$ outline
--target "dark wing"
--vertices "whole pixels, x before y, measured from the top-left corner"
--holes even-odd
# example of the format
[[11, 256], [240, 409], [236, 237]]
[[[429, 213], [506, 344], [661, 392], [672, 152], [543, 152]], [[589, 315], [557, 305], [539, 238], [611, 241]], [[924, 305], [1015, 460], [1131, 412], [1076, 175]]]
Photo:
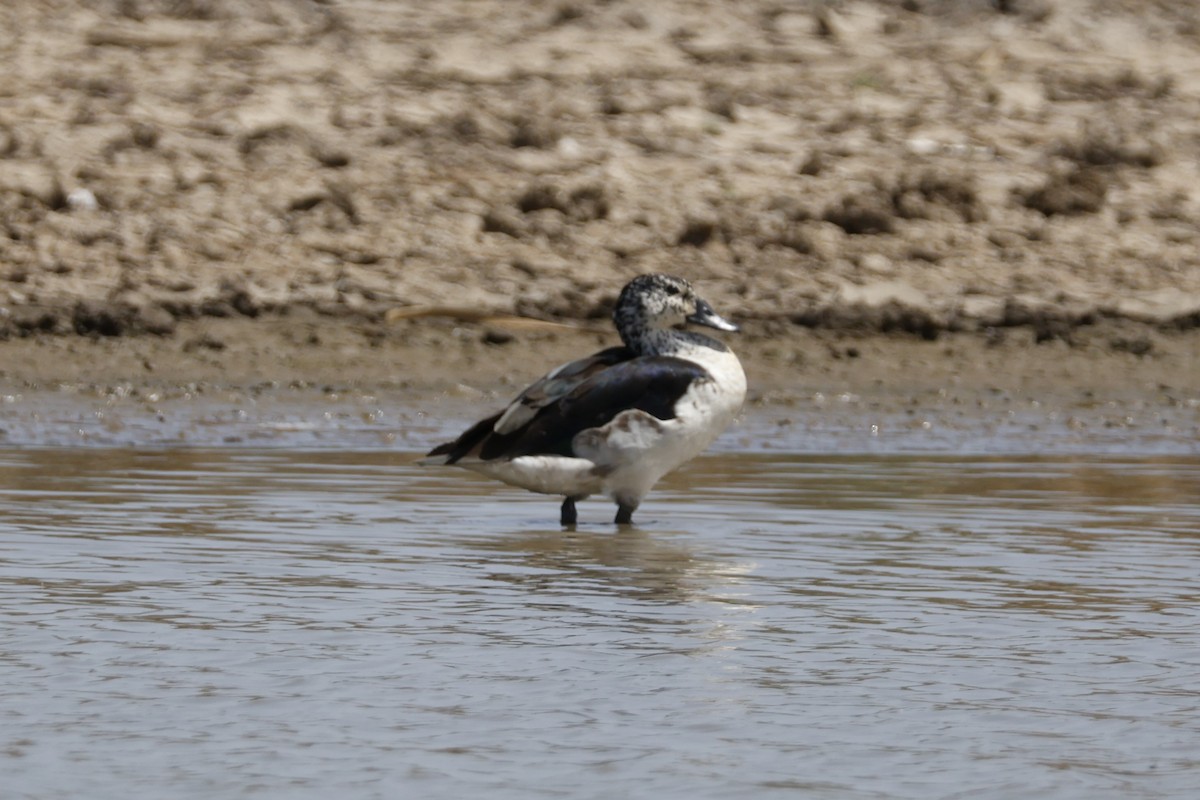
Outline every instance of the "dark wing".
[[541, 410], [571, 392], [588, 379], [611, 366], [634, 357], [632, 351], [623, 346], [616, 346], [559, 366], [529, 386], [502, 411], [475, 424], [457, 439], [434, 448], [422, 462], [452, 464], [469, 454], [478, 456], [479, 445], [492, 434], [510, 434], [522, 428], [534, 419]]
[[479, 455], [481, 459], [512, 458], [527, 455], [572, 455], [571, 442], [580, 431], [605, 425], [623, 410], [638, 409], [664, 420], [675, 418], [675, 403], [695, 381], [707, 377], [707, 372], [695, 363], [677, 358], [656, 356], [638, 358], [617, 364], [598, 373], [555, 402], [543, 408], [533, 420], [521, 429], [508, 434], [492, 436], [482, 443]]
[[539, 411], [569, 394], [591, 377], [616, 364], [634, 358], [634, 353], [622, 345], [603, 350], [591, 356], [573, 361], [556, 368], [523, 391], [494, 421], [494, 431], [499, 434], [511, 433], [523, 427], [533, 419]]
[[479, 422], [457, 440], [430, 451], [430, 456], [446, 456], [445, 463], [454, 463], [468, 455], [484, 460], [508, 459], [529, 455], [572, 455], [571, 442], [580, 431], [605, 425], [622, 411], [637, 409], [663, 420], [674, 419], [676, 402], [695, 381], [707, 378], [709, 374], [696, 363], [672, 357], [652, 356], [623, 361], [596, 372], [565, 394], [539, 408], [535, 416], [520, 428], [504, 433], [496, 433], [495, 426], [501, 414]]

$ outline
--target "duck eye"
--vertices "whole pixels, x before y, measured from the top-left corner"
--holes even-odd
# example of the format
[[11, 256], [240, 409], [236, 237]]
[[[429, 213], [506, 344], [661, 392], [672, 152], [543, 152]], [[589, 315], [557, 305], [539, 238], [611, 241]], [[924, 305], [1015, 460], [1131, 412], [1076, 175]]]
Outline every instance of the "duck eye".
[[666, 285], [665, 290], [666, 294], [670, 296], [675, 296], [680, 295], [681, 291], [679, 287], [674, 285]]

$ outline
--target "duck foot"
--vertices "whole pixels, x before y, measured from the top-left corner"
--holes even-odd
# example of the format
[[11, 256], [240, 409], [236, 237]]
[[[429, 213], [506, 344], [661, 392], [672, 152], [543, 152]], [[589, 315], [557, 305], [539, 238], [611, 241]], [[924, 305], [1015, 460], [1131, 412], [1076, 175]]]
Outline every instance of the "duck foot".
[[614, 523], [618, 525], [632, 525], [632, 515], [636, 507], [632, 505], [619, 504], [617, 514], [615, 518]]

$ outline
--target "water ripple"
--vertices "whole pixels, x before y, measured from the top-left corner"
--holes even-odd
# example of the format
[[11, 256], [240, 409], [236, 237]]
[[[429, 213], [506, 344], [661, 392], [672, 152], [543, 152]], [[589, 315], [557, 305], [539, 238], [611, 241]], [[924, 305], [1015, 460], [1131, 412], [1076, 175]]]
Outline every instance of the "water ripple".
[[714, 797], [775, 793], [819, 797], [1189, 797], [1199, 773], [1200, 702], [1193, 687], [1200, 668], [1200, 461], [1192, 457], [809, 457], [721, 454], [697, 461], [650, 498], [637, 529], [615, 532], [607, 503], [585, 502], [574, 533], [555, 527], [556, 503], [471, 478], [415, 469], [407, 456], [385, 453], [94, 450], [0, 452], [0, 752], [7, 797], [397, 797]]

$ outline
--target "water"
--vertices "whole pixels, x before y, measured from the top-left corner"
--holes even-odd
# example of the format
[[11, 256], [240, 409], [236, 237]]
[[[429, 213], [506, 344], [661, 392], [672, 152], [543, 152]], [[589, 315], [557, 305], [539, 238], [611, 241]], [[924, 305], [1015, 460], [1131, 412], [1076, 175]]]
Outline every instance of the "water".
[[420, 470], [395, 452], [134, 449], [0, 450], [0, 770], [3, 798], [728, 798], [732, 797], [907, 798], [1193, 798], [1200, 779], [1200, 458], [1193, 456], [810, 456], [721, 453], [696, 461], [650, 496], [633, 531], [616, 532], [607, 502], [583, 502], [577, 532], [557, 528], [557, 503], [453, 472]]

